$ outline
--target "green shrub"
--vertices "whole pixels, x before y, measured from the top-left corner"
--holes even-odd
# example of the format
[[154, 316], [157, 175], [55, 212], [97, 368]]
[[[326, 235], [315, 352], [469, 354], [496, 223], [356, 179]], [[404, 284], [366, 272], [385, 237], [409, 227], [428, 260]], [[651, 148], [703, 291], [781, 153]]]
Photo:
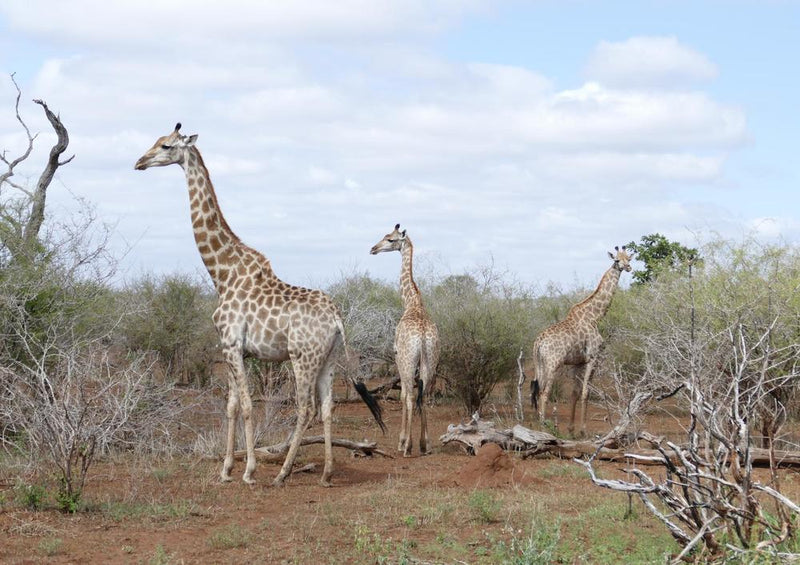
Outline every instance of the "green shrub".
[[20, 483], [15, 487], [18, 504], [30, 510], [41, 510], [44, 506], [47, 494], [47, 489], [43, 486], [32, 484]]
[[120, 329], [126, 348], [138, 352], [154, 351], [165, 374], [180, 384], [193, 384], [201, 387], [208, 384], [217, 355], [218, 338], [212, 322], [212, 315], [216, 305], [216, 298], [212, 290], [204, 283], [186, 275], [175, 274], [156, 278], [147, 276], [128, 285], [124, 295], [135, 307], [135, 314], [125, 319]]
[[438, 374], [445, 380], [468, 414], [480, 409], [498, 383], [517, 378], [517, 358], [521, 349], [532, 340], [533, 300], [529, 292], [522, 287], [505, 282], [496, 274], [485, 271], [479, 274], [481, 278], [468, 274], [447, 277], [433, 288], [430, 301], [430, 309], [439, 329], [441, 350]]

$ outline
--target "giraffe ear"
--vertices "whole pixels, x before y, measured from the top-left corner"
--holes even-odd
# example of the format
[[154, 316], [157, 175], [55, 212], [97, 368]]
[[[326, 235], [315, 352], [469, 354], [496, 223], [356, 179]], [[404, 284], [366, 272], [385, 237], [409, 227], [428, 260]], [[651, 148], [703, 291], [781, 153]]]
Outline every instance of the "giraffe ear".
[[406, 231], [405, 229], [401, 232], [401, 235], [404, 239], [406, 236]]
[[189, 147], [195, 146], [194, 145], [198, 137], [198, 134], [194, 134], [190, 136], [189, 136], [186, 141], [186, 146]]
[[613, 260], [616, 260], [615, 255], [610, 252], [608, 252], [608, 256]]

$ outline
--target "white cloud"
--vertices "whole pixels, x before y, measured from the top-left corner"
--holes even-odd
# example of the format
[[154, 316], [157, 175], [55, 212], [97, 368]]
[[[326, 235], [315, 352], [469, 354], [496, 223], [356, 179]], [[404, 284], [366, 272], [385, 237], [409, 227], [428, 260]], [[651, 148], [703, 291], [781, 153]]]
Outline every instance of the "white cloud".
[[270, 37], [275, 39], [332, 40], [354, 42], [370, 38], [383, 38], [403, 32], [429, 33], [440, 29], [461, 14], [476, 10], [484, 2], [474, 1], [460, 2], [428, 0], [340, 0], [336, 2], [325, 0], [272, 0], [265, 2], [254, 0], [230, 0], [224, 3], [189, 0], [166, 0], [159, 2], [84, 0], [73, 0], [67, 3], [50, 0], [29, 0], [24, 3], [4, 3], [0, 10], [14, 27], [43, 36], [108, 45], [128, 44], [144, 40], [143, 48], [155, 48], [159, 42], [168, 46], [176, 43], [186, 45], [208, 44], [217, 41], [242, 42], [261, 37]]
[[670, 87], [715, 79], [718, 73], [717, 67], [704, 55], [682, 44], [674, 37], [635, 37], [619, 42], [601, 42], [590, 56], [585, 72], [589, 78], [610, 86], [629, 87]]
[[[133, 161], [181, 120], [186, 133], [196, 133], [228, 221], [243, 240], [266, 252], [279, 274], [296, 283], [320, 280], [354, 263], [395, 279], [397, 262], [371, 262], [365, 251], [397, 221], [412, 230], [418, 250], [442, 254], [456, 270], [487, 259], [489, 252], [527, 279], [555, 279], [605, 269], [605, 251], [648, 232], [678, 230], [707, 216], [670, 195], [696, 185], [715, 186], [724, 176], [727, 155], [748, 135], [744, 111], [701, 90], [690, 92], [664, 88], [634, 89], [603, 79], [564, 89], [536, 70], [516, 65], [453, 61], [417, 42], [418, 35], [449, 24], [476, 4], [403, 2], [369, 5], [353, 1], [338, 5], [342, 12], [331, 15], [333, 2], [279, 3], [226, 4], [165, 2], [146, 10], [130, 3], [93, 3], [79, 0], [67, 10], [35, 2], [32, 9], [3, 5], [10, 22], [30, 33], [67, 37], [79, 55], [44, 61], [32, 86], [25, 91], [47, 100], [70, 128], [76, 160], [59, 172], [61, 182], [98, 203], [102, 218], [118, 219], [121, 239], [140, 242], [126, 260], [158, 270], [200, 266], [192, 238], [183, 177], [178, 170], [132, 171]], [[0, 121], [0, 140], [19, 138], [14, 122]], [[48, 128], [30, 104], [25, 111], [45, 133]], [[567, 250], [550, 263], [540, 260], [551, 250]], [[75, 20], [92, 8], [96, 16], [90, 23]], [[51, 199], [65, 198], [62, 191], [54, 190]]]

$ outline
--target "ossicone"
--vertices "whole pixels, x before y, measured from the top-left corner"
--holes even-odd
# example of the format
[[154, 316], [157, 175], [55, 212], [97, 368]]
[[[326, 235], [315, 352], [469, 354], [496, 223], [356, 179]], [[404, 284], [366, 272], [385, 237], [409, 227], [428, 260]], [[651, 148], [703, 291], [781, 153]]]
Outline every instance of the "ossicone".
[[400, 226], [400, 225], [398, 222], [395, 226], [395, 230], [399, 230]]
[[180, 122], [178, 122], [175, 127], [175, 132], [177, 132], [181, 129], [182, 125]]

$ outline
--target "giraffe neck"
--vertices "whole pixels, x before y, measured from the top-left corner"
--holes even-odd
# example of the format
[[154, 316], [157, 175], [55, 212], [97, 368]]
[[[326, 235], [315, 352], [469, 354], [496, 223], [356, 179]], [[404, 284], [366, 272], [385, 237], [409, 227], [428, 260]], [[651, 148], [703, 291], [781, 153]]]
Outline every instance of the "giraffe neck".
[[413, 278], [413, 245], [410, 239], [406, 238], [405, 243], [402, 249], [402, 259], [400, 281], [400, 288], [405, 310], [421, 300], [420, 292]]
[[221, 211], [208, 171], [198, 150], [193, 147], [188, 150], [185, 161], [181, 164], [185, 171], [188, 187], [192, 224], [195, 241], [203, 262], [211, 277], [218, 292], [227, 278], [230, 268], [238, 256], [237, 249], [243, 245], [241, 241], [228, 225]]
[[581, 317], [583, 320], [594, 323], [600, 320], [605, 314], [609, 307], [620, 278], [621, 272], [613, 266], [606, 271], [597, 287], [593, 293], [581, 302], [577, 304], [571, 309], [570, 314]]

